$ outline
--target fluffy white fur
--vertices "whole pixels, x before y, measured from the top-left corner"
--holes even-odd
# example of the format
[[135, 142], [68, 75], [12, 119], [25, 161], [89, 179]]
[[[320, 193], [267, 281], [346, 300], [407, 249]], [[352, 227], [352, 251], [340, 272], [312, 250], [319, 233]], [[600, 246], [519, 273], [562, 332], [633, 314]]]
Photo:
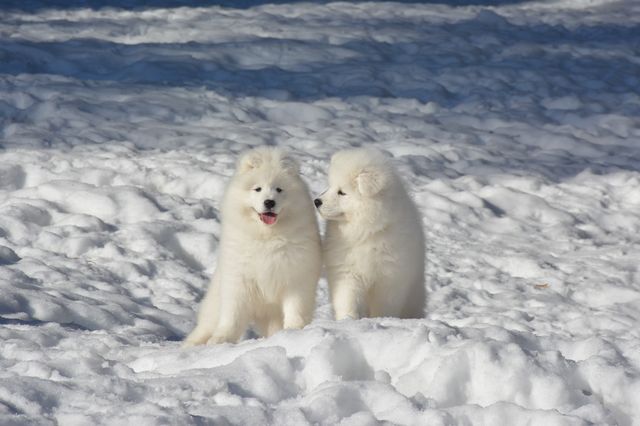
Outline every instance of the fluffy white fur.
[[336, 153], [331, 160], [329, 175], [329, 188], [315, 202], [321, 215], [328, 220], [324, 245], [324, 258], [334, 311], [336, 319], [390, 316], [404, 318], [423, 318], [426, 298], [424, 278], [425, 258], [425, 247], [423, 230], [419, 213], [399, 177], [387, 159], [381, 152], [365, 149], [355, 149]]
[[[227, 188], [222, 205], [222, 229], [217, 266], [207, 294], [201, 304], [196, 327], [185, 340], [185, 346], [237, 341], [251, 324], [265, 337], [285, 328], [301, 328], [310, 322], [315, 306], [316, 287], [321, 268], [321, 244], [316, 217], [307, 186], [300, 177], [297, 163], [279, 148], [260, 147], [248, 152], [239, 160], [236, 171]], [[271, 213], [271, 219], [262, 220], [260, 213]], [[267, 200], [273, 200], [276, 205], [269, 209]], [[266, 222], [276, 220], [271, 224]]]

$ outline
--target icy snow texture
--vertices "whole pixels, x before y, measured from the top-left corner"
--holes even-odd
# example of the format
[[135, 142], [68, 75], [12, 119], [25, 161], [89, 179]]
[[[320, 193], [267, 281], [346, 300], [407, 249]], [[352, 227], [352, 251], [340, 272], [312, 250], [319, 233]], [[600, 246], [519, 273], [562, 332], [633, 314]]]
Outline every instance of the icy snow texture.
[[[251, 8], [251, 1], [238, 2], [239, 8], [151, 8], [133, 0], [101, 2], [114, 7], [101, 10], [97, 1], [4, 1], [0, 7], [0, 284], [0, 425], [310, 424], [533, 425], [640, 424], [640, 148], [640, 5], [634, 1], [574, 0], [537, 2], [452, 0], [450, 4], [277, 2]], [[288, 146], [303, 161], [303, 173], [315, 192], [323, 189], [328, 159], [337, 148], [373, 144], [393, 154], [422, 211], [428, 240], [428, 308], [425, 320], [331, 321], [325, 282], [321, 282], [317, 318], [306, 330], [281, 332], [269, 339], [247, 339], [239, 344], [180, 350], [178, 342], [193, 325], [197, 304], [213, 271], [219, 234], [219, 199], [239, 151], [261, 143]], [[204, 1], [162, 0], [158, 6], [205, 5]]]

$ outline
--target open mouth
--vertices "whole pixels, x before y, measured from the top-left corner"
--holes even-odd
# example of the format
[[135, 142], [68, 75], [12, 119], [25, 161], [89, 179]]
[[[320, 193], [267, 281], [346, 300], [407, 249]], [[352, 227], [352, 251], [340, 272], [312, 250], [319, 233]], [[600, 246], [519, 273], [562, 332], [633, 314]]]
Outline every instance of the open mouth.
[[277, 214], [272, 212], [265, 212], [263, 213], [259, 213], [260, 220], [264, 223], [268, 225], [273, 225], [277, 220]]

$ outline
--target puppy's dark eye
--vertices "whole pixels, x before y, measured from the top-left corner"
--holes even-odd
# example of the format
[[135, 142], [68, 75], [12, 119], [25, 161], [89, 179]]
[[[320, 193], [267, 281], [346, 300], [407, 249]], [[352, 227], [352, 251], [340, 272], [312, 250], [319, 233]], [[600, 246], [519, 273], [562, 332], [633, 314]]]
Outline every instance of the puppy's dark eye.
[[277, 187], [276, 190], [278, 193], [282, 192], [283, 190], [281, 188]]
[[259, 192], [263, 189], [260, 187], [258, 187], [254, 189], [254, 191]]
[[343, 196], [347, 194], [345, 193], [341, 190], [341, 189], [339, 190], [338, 191], [338, 195]]

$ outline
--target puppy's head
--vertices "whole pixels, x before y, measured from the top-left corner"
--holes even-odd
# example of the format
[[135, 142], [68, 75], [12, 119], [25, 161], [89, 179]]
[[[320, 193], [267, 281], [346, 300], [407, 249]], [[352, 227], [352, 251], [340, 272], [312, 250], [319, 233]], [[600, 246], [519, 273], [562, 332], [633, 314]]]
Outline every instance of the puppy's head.
[[259, 147], [246, 152], [239, 160], [237, 164], [233, 197], [240, 202], [240, 207], [244, 215], [261, 224], [268, 227], [273, 226], [288, 214], [292, 214], [295, 209], [294, 200], [299, 199], [298, 195], [302, 184], [299, 175], [299, 166], [297, 162], [281, 149], [270, 147]]
[[393, 174], [392, 169], [384, 154], [378, 151], [362, 148], [337, 152], [332, 158], [329, 173], [329, 188], [313, 201], [320, 213], [326, 220], [348, 220], [366, 214], [367, 209], [371, 209], [374, 202], [381, 199], [393, 181]]

